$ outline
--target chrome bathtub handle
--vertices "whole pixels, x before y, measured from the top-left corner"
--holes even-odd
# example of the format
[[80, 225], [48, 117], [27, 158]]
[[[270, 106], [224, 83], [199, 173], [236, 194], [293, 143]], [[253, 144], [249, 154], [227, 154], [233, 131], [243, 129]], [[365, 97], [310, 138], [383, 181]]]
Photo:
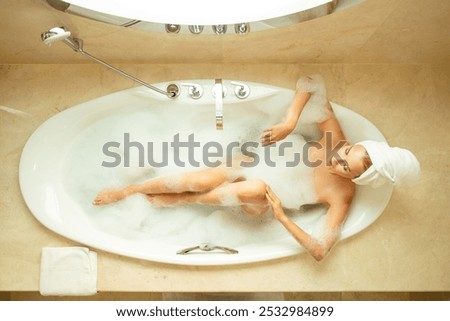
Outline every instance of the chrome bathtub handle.
[[228, 254], [237, 254], [238, 252], [237, 250], [221, 246], [216, 246], [215, 249], [219, 250], [223, 250], [222, 251]]
[[203, 243], [197, 246], [190, 247], [177, 251], [177, 254], [182, 255], [188, 254], [196, 250], [199, 250], [204, 252], [208, 252], [216, 250], [220, 250], [226, 253], [227, 254], [237, 254], [238, 252], [237, 250], [222, 246], [217, 246], [206, 243]]
[[182, 87], [183, 86], [189, 87], [188, 91], [190, 96], [194, 99], [198, 99], [202, 97], [203, 93], [203, 89], [201, 85], [193, 83], [181, 83]]
[[199, 249], [199, 246], [193, 246], [195, 247], [191, 247], [187, 248], [177, 251], [177, 254], [182, 255], [188, 254], [188, 253], [193, 251]]
[[235, 86], [235, 94], [239, 99], [243, 99], [247, 98], [250, 94], [250, 90], [249, 86], [243, 83], [238, 82], [234, 81], [231, 81], [230, 83]]

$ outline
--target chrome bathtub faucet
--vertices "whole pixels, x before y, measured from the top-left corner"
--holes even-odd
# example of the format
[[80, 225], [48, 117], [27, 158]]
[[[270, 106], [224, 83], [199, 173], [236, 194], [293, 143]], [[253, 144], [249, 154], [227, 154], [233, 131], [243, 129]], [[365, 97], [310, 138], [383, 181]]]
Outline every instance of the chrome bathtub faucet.
[[216, 129], [219, 130], [223, 130], [223, 98], [226, 96], [227, 92], [226, 88], [222, 83], [222, 79], [215, 79], [215, 84], [213, 88], [213, 95], [215, 98], [215, 103], [216, 125]]

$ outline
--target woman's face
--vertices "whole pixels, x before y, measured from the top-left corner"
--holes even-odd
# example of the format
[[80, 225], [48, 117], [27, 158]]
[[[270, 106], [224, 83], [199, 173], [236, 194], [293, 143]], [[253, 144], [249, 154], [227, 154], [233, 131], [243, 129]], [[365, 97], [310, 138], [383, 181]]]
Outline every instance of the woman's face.
[[347, 178], [353, 179], [361, 175], [367, 168], [364, 160], [366, 157], [366, 151], [363, 146], [359, 145], [345, 145], [339, 149], [338, 154], [340, 159], [337, 159], [337, 157], [333, 157], [330, 161], [331, 161], [331, 165], [329, 167], [329, 171], [334, 174]]

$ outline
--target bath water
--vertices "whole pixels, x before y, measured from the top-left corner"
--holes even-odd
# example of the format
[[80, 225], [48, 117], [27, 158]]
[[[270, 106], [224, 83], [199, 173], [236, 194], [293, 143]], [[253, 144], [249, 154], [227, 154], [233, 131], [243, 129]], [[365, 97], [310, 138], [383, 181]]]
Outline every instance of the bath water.
[[[156, 208], [141, 194], [133, 195], [112, 205], [92, 206], [92, 201], [99, 192], [105, 189], [113, 189], [143, 182], [154, 177], [201, 169], [207, 167], [203, 162], [202, 148], [195, 148], [193, 155], [189, 155], [187, 148], [180, 148], [177, 156], [171, 146], [174, 136], [178, 134], [181, 141], [187, 141], [189, 135], [194, 134], [195, 139], [202, 147], [209, 142], [219, 143], [226, 152], [226, 146], [236, 142], [241, 146], [246, 142], [258, 142], [263, 130], [279, 122], [285, 113], [287, 106], [275, 106], [269, 110], [261, 109], [256, 102], [225, 106], [223, 132], [215, 129], [213, 106], [208, 105], [188, 106], [166, 103], [159, 106], [133, 106], [93, 122], [77, 136], [66, 156], [64, 164], [65, 178], [63, 185], [83, 211], [89, 222], [100, 230], [125, 239], [149, 239], [174, 244], [180, 244], [180, 248], [206, 242], [218, 245], [232, 247], [291, 237], [282, 226], [274, 219], [271, 210], [257, 218], [246, 214], [238, 207], [225, 207], [193, 205], [178, 207]], [[316, 198], [312, 183], [312, 169], [301, 166], [295, 170], [284, 166], [286, 155], [282, 158], [273, 147], [270, 151], [271, 158], [276, 164], [275, 169], [261, 161], [259, 166], [245, 170], [249, 178], [262, 178], [269, 181], [285, 206], [292, 208], [287, 211], [296, 223], [310, 233], [319, 234], [325, 212], [324, 207], [314, 207], [307, 210], [299, 209], [299, 204], [309, 203]], [[152, 156], [155, 163], [164, 159], [162, 144], [169, 142], [167, 166], [149, 166], [148, 161], [148, 150], [145, 151], [145, 161], [142, 165], [142, 152], [136, 147], [124, 148], [124, 134], [129, 134], [130, 141], [141, 144], [146, 150], [149, 142], [153, 144]], [[112, 158], [105, 154], [104, 145], [109, 142], [119, 143], [108, 150], [120, 156], [121, 162], [119, 166], [110, 167], [102, 166], [105, 161], [111, 162]], [[301, 147], [305, 142], [302, 136], [297, 133], [286, 138], [293, 146], [289, 153], [301, 152]], [[185, 167], [177, 166], [175, 156], [185, 161]], [[258, 147], [252, 151], [263, 157], [264, 148]], [[201, 163], [199, 168], [189, 163], [190, 157]], [[280, 170], [293, 171], [295, 174], [280, 175]], [[224, 160], [225, 154], [208, 160]], [[129, 167], [124, 166], [124, 157], [129, 157]], [[318, 135], [314, 130], [306, 133], [310, 136]], [[233, 154], [240, 154], [239, 148], [233, 148]]]

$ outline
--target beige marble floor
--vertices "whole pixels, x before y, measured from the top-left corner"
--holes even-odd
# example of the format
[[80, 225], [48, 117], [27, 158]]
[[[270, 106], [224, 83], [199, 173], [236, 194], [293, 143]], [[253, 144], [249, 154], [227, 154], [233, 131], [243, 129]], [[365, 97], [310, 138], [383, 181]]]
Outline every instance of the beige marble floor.
[[247, 301], [251, 300], [274, 301], [381, 301], [446, 301], [450, 300], [450, 292], [309, 292], [265, 293], [266, 292], [252, 293], [243, 292], [237, 293], [157, 293], [133, 292], [103, 292], [91, 297], [69, 297], [43, 296], [36, 292], [0, 292], [0, 301], [56, 301], [60, 300], [101, 301], [178, 301], [193, 301], [208, 301], [212, 300], [217, 301]]
[[[396, 190], [383, 215], [365, 231], [340, 243], [322, 263], [316, 263], [307, 254], [261, 263], [222, 267], [185, 267], [149, 262], [98, 251], [98, 288], [101, 293], [120, 292], [132, 292], [139, 296], [139, 292], [246, 292], [250, 291], [295, 292], [291, 298], [306, 292], [340, 293], [340, 300], [350, 293], [361, 292], [374, 293], [395, 291], [410, 299], [415, 291], [450, 292], [450, 233], [450, 224], [448, 191], [450, 187], [449, 147], [450, 137], [447, 130], [450, 119], [450, 65], [414, 64], [327, 64], [309, 65], [287, 64], [198, 64], [180, 65], [121, 65], [123, 69], [149, 82], [196, 78], [219, 78], [259, 82], [292, 88], [300, 74], [321, 73], [327, 84], [331, 100], [354, 110], [372, 121], [384, 134], [390, 143], [411, 149], [421, 161], [423, 177], [419, 185]], [[0, 207], [0, 291], [7, 291], [4, 295], [19, 299], [22, 291], [38, 292], [40, 251], [43, 246], [68, 246], [76, 244], [48, 230], [35, 220], [23, 202], [18, 183], [18, 165], [23, 146], [34, 129], [51, 116], [74, 105], [102, 95], [134, 86], [128, 81], [97, 65], [0, 65], [0, 106], [14, 109], [23, 113], [11, 113], [0, 109], [0, 157], [2, 161], [0, 185], [1, 200]]]

